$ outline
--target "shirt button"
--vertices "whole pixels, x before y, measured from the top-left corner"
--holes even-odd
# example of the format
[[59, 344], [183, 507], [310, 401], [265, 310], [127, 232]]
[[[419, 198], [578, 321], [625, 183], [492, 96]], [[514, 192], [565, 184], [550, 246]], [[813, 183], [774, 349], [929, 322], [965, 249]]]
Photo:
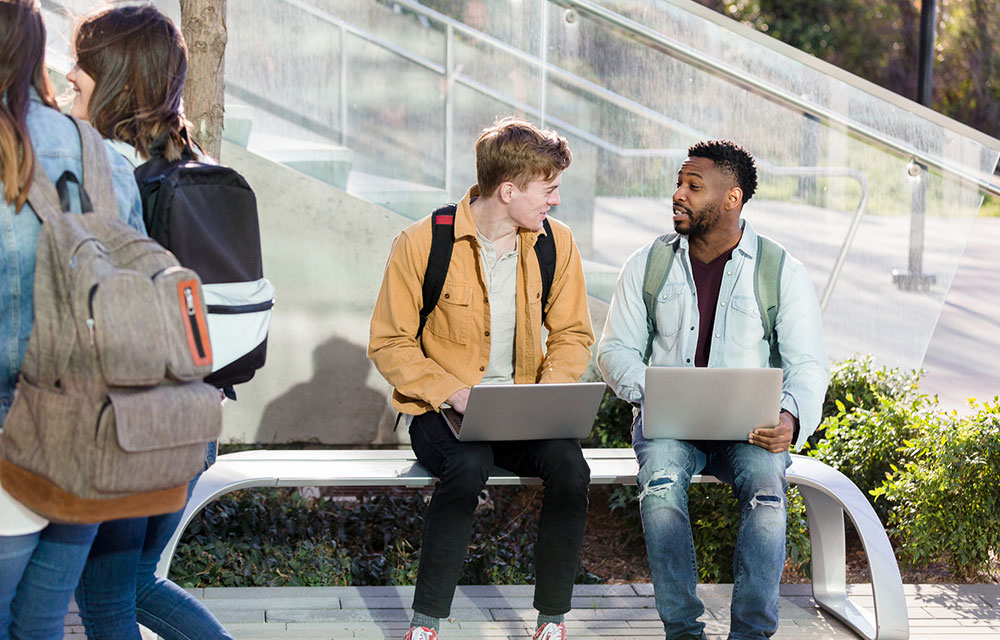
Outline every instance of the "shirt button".
[[716, 334], [715, 335], [716, 338], [721, 338], [721, 334], [718, 333]]
[[686, 362], [689, 363], [692, 361], [688, 358], [687, 360], [686, 358]]
[[481, 367], [480, 366], [479, 371], [485, 371], [485, 367]]
[[445, 293], [444, 296], [445, 299], [449, 299], [450, 298], [450, 294], [449, 293]]
[[727, 271], [726, 274], [727, 275], [732, 275], [732, 272], [731, 271]]
[[488, 331], [485, 331], [485, 336], [490, 336], [490, 331], [486, 330]]
[[484, 303], [488, 303], [489, 301], [487, 296], [485, 299], [484, 297]]
[[693, 325], [691, 328], [690, 326], [690, 330], [693, 330], [691, 331], [695, 330], [695, 328]]
[[721, 302], [720, 305], [721, 306], [723, 307], [727, 305], [726, 304], [725, 302]]
[[540, 297], [540, 293], [536, 293], [536, 299], [539, 299]]

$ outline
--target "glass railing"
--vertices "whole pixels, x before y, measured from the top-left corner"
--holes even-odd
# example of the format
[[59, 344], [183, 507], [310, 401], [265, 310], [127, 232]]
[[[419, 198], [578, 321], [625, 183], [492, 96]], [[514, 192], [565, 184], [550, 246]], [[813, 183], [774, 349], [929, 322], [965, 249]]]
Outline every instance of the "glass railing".
[[[514, 113], [559, 131], [569, 138], [575, 160], [563, 179], [563, 202], [553, 214], [571, 225], [585, 258], [595, 324], [600, 329], [616, 271], [635, 249], [670, 229], [670, 199], [677, 171], [689, 145], [701, 139], [729, 137], [755, 153], [761, 169], [759, 190], [744, 211], [754, 227], [782, 243], [806, 266], [820, 294], [831, 357], [869, 351], [893, 366], [919, 367], [986, 189], [994, 189], [1000, 143], [685, 1], [575, 0], [275, 0], [228, 3], [227, 137], [242, 146], [395, 211], [399, 215], [356, 219], [334, 209], [323, 220], [298, 212], [294, 201], [261, 215], [282, 217], [265, 243], [265, 259], [280, 294], [272, 340], [275, 369], [288, 373], [318, 357], [333, 339], [364, 349], [368, 316], [393, 233], [445, 201], [458, 199], [475, 180], [473, 144], [480, 130], [498, 116]], [[303, 260], [304, 255], [333, 253], [329, 232], [287, 242], [285, 230], [326, 226], [360, 246], [367, 262]], [[277, 400], [309, 371], [280, 380], [263, 370], [253, 405]], [[64, 1], [72, 10], [86, 10], [90, 2]], [[368, 369], [365, 385], [379, 387], [378, 376]], [[157, 3], [176, 17], [176, 1]], [[249, 407], [246, 421], [265, 421]]]

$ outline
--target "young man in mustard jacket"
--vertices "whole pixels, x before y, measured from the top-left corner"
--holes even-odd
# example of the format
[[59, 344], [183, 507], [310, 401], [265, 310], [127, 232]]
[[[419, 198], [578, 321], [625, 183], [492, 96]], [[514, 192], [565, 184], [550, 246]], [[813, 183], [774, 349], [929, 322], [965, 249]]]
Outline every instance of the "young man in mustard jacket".
[[[594, 339], [580, 254], [567, 225], [548, 219], [555, 250], [555, 269], [543, 310], [543, 276], [534, 247], [543, 233], [549, 208], [559, 204], [560, 178], [572, 159], [566, 138], [519, 120], [506, 117], [485, 130], [476, 142], [477, 181], [456, 206], [452, 220], [438, 221], [453, 224], [452, 254], [438, 302], [421, 327], [422, 290], [434, 229], [432, 215], [411, 225], [395, 238], [371, 321], [368, 356], [394, 389], [393, 406], [407, 417], [412, 446], [420, 463], [439, 478], [427, 512], [413, 607], [415, 613], [406, 640], [436, 640], [439, 620], [448, 616], [468, 545], [477, 501], [494, 464], [521, 475], [542, 477], [545, 488], [537, 550], [534, 606], [539, 611], [536, 640], [566, 639], [563, 617], [569, 609], [586, 519], [589, 469], [577, 440], [458, 442], [440, 414], [443, 405], [464, 414], [471, 387], [477, 384], [526, 384], [576, 382], [585, 371]], [[542, 324], [549, 330], [542, 350]]]

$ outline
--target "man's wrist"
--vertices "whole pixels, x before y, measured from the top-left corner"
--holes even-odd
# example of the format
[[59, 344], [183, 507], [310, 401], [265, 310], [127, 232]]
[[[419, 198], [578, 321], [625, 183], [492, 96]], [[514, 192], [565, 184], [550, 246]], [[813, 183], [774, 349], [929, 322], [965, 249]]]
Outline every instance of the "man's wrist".
[[799, 419], [787, 409], [782, 409], [780, 413], [788, 415], [792, 420], [793, 424], [792, 445], [796, 444], [800, 430], [800, 426]]

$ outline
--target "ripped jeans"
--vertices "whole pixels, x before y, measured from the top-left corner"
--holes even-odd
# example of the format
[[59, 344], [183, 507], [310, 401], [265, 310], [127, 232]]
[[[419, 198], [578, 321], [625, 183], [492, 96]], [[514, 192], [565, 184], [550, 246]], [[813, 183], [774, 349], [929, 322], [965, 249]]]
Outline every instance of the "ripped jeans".
[[638, 477], [640, 508], [654, 588], [656, 606], [665, 628], [667, 639], [700, 638], [705, 625], [698, 620], [705, 608], [696, 595], [698, 575], [688, 507], [688, 492], [691, 476], [704, 471], [731, 485], [738, 501], [741, 516], [734, 559], [735, 581], [731, 605], [730, 640], [768, 638], [777, 631], [779, 616], [779, 586], [785, 557], [786, 489], [785, 471], [791, 460], [788, 452], [775, 454], [744, 442], [694, 442], [665, 439], [643, 439], [640, 416], [633, 427], [633, 444], [640, 467]]

